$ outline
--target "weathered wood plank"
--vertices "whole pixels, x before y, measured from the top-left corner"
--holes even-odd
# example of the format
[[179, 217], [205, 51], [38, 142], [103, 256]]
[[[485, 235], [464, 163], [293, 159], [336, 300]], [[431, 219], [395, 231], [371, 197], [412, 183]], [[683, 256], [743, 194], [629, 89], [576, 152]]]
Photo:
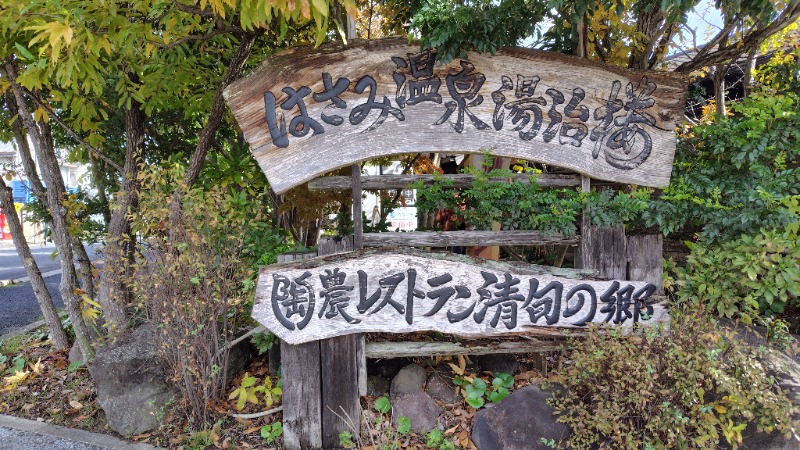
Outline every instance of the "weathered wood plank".
[[283, 371], [283, 402], [284, 448], [291, 450], [317, 449], [322, 447], [322, 421], [320, 353], [320, 344], [316, 341], [298, 345], [291, 345], [281, 342], [281, 360]]
[[519, 333], [534, 328], [548, 327], [581, 328], [591, 322], [611, 322], [627, 329], [637, 322], [645, 325], [665, 319], [666, 311], [662, 304], [652, 303], [650, 297], [656, 287], [643, 282], [599, 281], [582, 278], [580, 271], [472, 258], [459, 255], [384, 250], [354, 252], [264, 267], [259, 275], [252, 317], [287, 342], [298, 343], [361, 332], [390, 332], [437, 331], [468, 337], [488, 337]]
[[555, 233], [549, 234], [536, 231], [511, 230], [509, 231], [454, 231], [432, 232], [402, 232], [368, 233], [364, 235], [364, 246], [371, 247], [402, 246], [435, 247], [470, 246], [507, 245], [577, 245], [581, 236], [567, 236]]
[[[359, 422], [361, 409], [359, 398], [358, 363], [358, 335], [349, 335], [320, 340], [320, 345], [322, 380], [322, 442], [323, 448], [337, 448], [339, 444], [339, 434], [344, 431], [348, 431], [357, 436], [359, 432]], [[351, 425], [356, 426], [355, 430], [351, 429]]]
[[459, 355], [478, 355], [511, 353], [528, 353], [554, 351], [559, 351], [563, 349], [563, 344], [556, 342], [550, 342], [535, 340], [525, 341], [497, 342], [490, 345], [482, 345], [472, 346], [451, 342], [417, 342], [411, 341], [391, 342], [387, 341], [381, 342], [367, 342], [366, 349], [366, 357], [372, 359], [410, 357], [429, 357]]
[[360, 250], [363, 246], [363, 228], [362, 205], [362, 188], [360, 168], [360, 164], [354, 164], [351, 166], [352, 174], [351, 173], [352, 206], [353, 222], [354, 250]]
[[350, 42], [347, 47], [335, 42], [318, 48], [298, 47], [273, 55], [247, 77], [230, 85], [223, 94], [273, 189], [279, 193], [333, 169], [380, 156], [423, 151], [461, 153], [489, 151], [496, 156], [525, 159], [563, 167], [600, 179], [658, 187], [668, 185], [675, 148], [674, 126], [682, 117], [687, 83], [680, 75], [626, 70], [560, 54], [521, 48], [500, 48], [495, 55], [470, 53], [467, 60], [455, 60], [446, 65], [432, 63], [436, 56], [401, 38]]
[[335, 236], [331, 237], [325, 236], [320, 239], [317, 247], [319, 255], [329, 255], [339, 253], [352, 251], [354, 248], [354, 236], [344, 236], [346, 237]]
[[[363, 347], [360, 335], [354, 334], [319, 340], [322, 384], [321, 396], [322, 400], [322, 434], [323, 448], [333, 448], [339, 445], [338, 435], [347, 430], [357, 436], [360, 431], [360, 423], [361, 411], [359, 399], [359, 354]], [[338, 239], [329, 237], [324, 244], [320, 243], [318, 250], [320, 257], [345, 251], [351, 251], [357, 248], [358, 234]], [[361, 194], [353, 191], [354, 210], [360, 214]], [[353, 183], [356, 184], [359, 173], [354, 164]]]
[[656, 285], [658, 293], [663, 293], [663, 237], [660, 233], [656, 235], [636, 235], [627, 237], [628, 280], [644, 281]]
[[[361, 177], [362, 189], [367, 190], [396, 189], [404, 189], [413, 183], [421, 181], [426, 187], [440, 180], [445, 180], [453, 188], [467, 188], [472, 186], [475, 180], [475, 176], [467, 174], [453, 174], [433, 175], [421, 174], [419, 175], [374, 175]], [[580, 185], [580, 177], [575, 175], [547, 174], [520, 174], [509, 178], [500, 178], [490, 180], [496, 182], [506, 182], [510, 181], [522, 183], [530, 183], [530, 178], [534, 177], [539, 185], [545, 187], [575, 187]], [[329, 176], [317, 178], [309, 182], [309, 190], [315, 191], [332, 190], [345, 190], [350, 189], [351, 183], [350, 177], [342, 176]]]
[[580, 244], [577, 251], [576, 266], [582, 268], [596, 270], [600, 277], [606, 279], [616, 279], [623, 280], [627, 278], [627, 260], [625, 231], [623, 227], [615, 227], [603, 228], [590, 224], [584, 213]]
[[292, 261], [296, 260], [313, 258], [318, 256], [317, 252], [290, 252], [282, 254], [277, 256], [278, 263], [283, 263]]

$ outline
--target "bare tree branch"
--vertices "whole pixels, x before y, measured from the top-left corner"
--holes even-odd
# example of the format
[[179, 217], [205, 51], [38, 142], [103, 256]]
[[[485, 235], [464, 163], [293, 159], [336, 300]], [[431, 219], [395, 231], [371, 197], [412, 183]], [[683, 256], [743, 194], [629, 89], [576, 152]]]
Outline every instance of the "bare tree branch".
[[88, 143], [82, 138], [68, 125], [55, 113], [49, 104], [46, 103], [37, 96], [33, 95], [30, 95], [33, 100], [39, 105], [44, 108], [60, 127], [72, 137], [80, 144], [87, 148], [90, 152], [94, 154], [99, 158], [115, 169], [121, 174], [123, 171], [122, 167], [109, 157], [93, 146]]
[[713, 48], [735, 27], [735, 19], [722, 31], [691, 60], [682, 64], [675, 69], [676, 72], [687, 73], [701, 68], [735, 59], [759, 46], [763, 41], [795, 21], [800, 17], [800, 2], [796, 2], [787, 7], [775, 20], [764, 26], [756, 28], [740, 40], [721, 47], [713, 52]]

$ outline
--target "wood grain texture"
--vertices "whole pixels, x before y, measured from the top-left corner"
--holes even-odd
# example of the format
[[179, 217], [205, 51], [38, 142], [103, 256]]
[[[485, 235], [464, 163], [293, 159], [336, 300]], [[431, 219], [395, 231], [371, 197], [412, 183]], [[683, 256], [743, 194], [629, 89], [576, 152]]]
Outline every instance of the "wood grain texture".
[[595, 269], [600, 277], [606, 279], [617, 279], [622, 280], [627, 279], [627, 260], [625, 231], [623, 227], [616, 227], [602, 228], [589, 223], [586, 213], [584, 215], [580, 244], [577, 248], [576, 266], [586, 269]]
[[[412, 183], [421, 181], [426, 187], [439, 180], [445, 180], [451, 188], [467, 188], [472, 186], [475, 180], [474, 175], [462, 174], [445, 174], [443, 175], [378, 175], [361, 177], [362, 189], [367, 190], [404, 189], [409, 187]], [[543, 174], [528, 175], [523, 173], [510, 178], [500, 179], [492, 179], [493, 182], [506, 182], [510, 181], [522, 183], [530, 183], [530, 177], [534, 177], [539, 185], [545, 187], [575, 187], [580, 185], [580, 177], [575, 175]], [[315, 191], [334, 190], [345, 190], [350, 189], [351, 183], [350, 177], [342, 176], [331, 176], [317, 178], [309, 182], [309, 190]]]
[[627, 237], [628, 280], [644, 281], [653, 284], [658, 288], [656, 293], [663, 293], [663, 237], [660, 233], [656, 235], [636, 235]]
[[[487, 150], [498, 156], [524, 159], [564, 167], [598, 179], [658, 187], [668, 185], [675, 148], [674, 128], [683, 115], [686, 80], [673, 74], [630, 71], [564, 55], [521, 48], [502, 48], [494, 56], [470, 53], [467, 61], [455, 60], [447, 65], [436, 64], [430, 77], [412, 72], [410, 55], [418, 54], [420, 48], [400, 38], [351, 42], [347, 48], [336, 42], [319, 48], [297, 47], [269, 57], [257, 70], [228, 87], [223, 93], [255, 156], [275, 192], [282, 192], [331, 170], [375, 157], [423, 151], [458, 153], [475, 153]], [[431, 92], [439, 92], [440, 100], [401, 105], [403, 93], [410, 100], [412, 81]], [[624, 140], [631, 146], [614, 149], [605, 144], [620, 127], [607, 120], [607, 113], [629, 126]], [[306, 86], [305, 95], [292, 95], [304, 105], [317, 130], [290, 123], [302, 115], [295, 101], [286, 102], [292, 92], [300, 92]], [[394, 109], [355, 109], [366, 103], [372, 88], [363, 84], [356, 93], [356, 85], [367, 75], [375, 81], [374, 105], [379, 103]], [[345, 107], [335, 107], [329, 96], [312, 97], [332, 90], [341, 77], [348, 87], [338, 95]], [[268, 110], [276, 112], [273, 137], [266, 120]], [[577, 90], [582, 90], [584, 98], [567, 110]], [[336, 126], [322, 120], [323, 115], [340, 118], [342, 123]], [[649, 135], [651, 152], [639, 159], [646, 142]], [[585, 137], [570, 143], [584, 125]], [[426, 80], [438, 79], [440, 86], [434, 90]], [[270, 109], [264, 101], [267, 92], [274, 101]], [[323, 73], [331, 75], [327, 89], [324, 84]], [[400, 91], [393, 75], [401, 75]], [[278, 131], [283, 116], [285, 131]], [[618, 144], [623, 141], [621, 132], [616, 134]]]
[[[322, 448], [337, 448], [339, 444], [339, 434], [347, 430], [357, 436], [360, 430], [359, 421], [361, 410], [359, 398], [358, 360], [358, 335], [346, 335], [319, 340], [321, 360], [322, 386]], [[351, 429], [351, 424], [355, 426], [355, 430]]]
[[345, 252], [353, 251], [354, 247], [354, 236], [347, 236], [343, 237], [339, 236], [323, 236], [319, 241], [317, 246], [318, 250], [318, 255], [322, 256]]
[[[348, 431], [358, 436], [360, 428], [361, 409], [359, 399], [360, 395], [359, 390], [360, 355], [363, 351], [363, 335], [353, 334], [319, 340], [322, 387], [321, 397], [322, 401], [322, 436], [323, 448], [334, 448], [339, 446], [339, 433]], [[324, 256], [354, 249], [357, 236], [351, 236], [339, 239], [328, 238], [326, 244], [318, 246], [319, 255]], [[360, 205], [360, 193], [357, 204], [354, 191], [354, 204]], [[356, 171], [353, 176], [359, 176]]]
[[[301, 450], [322, 448], [322, 403], [321, 399], [322, 379], [320, 363], [320, 344], [316, 341], [300, 345], [291, 345], [282, 341], [278, 349], [283, 378], [283, 405], [284, 445], [287, 450]], [[291, 252], [278, 255], [278, 262], [285, 263], [316, 257], [316, 252]], [[270, 371], [273, 372], [273, 352], [270, 351]]]
[[454, 231], [432, 232], [398, 232], [368, 233], [364, 235], [364, 246], [371, 247], [402, 246], [433, 247], [472, 246], [505, 245], [515, 245], [519, 246], [532, 245], [577, 245], [581, 236], [567, 236], [555, 233], [549, 234], [536, 231], [516, 230], [508, 231]]
[[316, 341], [298, 345], [289, 345], [285, 342], [281, 342], [281, 357], [283, 380], [283, 405], [284, 447], [289, 450], [302, 450], [322, 448], [322, 421], [320, 353], [320, 344]]
[[410, 357], [427, 357], [461, 355], [476, 355], [499, 354], [528, 353], [554, 351], [559, 351], [563, 349], [563, 345], [557, 342], [550, 342], [535, 340], [522, 341], [499, 342], [489, 345], [482, 345], [472, 346], [461, 343], [447, 342], [386, 341], [380, 342], [368, 342], [366, 346], [366, 357], [372, 359]]
[[416, 331], [436, 331], [468, 337], [498, 336], [548, 326], [579, 328], [590, 322], [612, 321], [628, 329], [636, 319], [644, 325], [667, 319], [664, 306], [646, 301], [654, 287], [643, 282], [597, 281], [583, 278], [580, 271], [472, 258], [456, 255], [384, 250], [353, 252], [270, 266], [260, 269], [252, 317], [286, 342], [299, 343], [362, 332], [406, 333]]

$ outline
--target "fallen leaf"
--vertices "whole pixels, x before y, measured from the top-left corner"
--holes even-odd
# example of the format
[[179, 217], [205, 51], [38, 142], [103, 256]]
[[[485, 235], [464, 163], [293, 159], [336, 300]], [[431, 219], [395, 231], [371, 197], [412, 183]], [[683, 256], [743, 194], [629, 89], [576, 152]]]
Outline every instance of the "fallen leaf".
[[83, 408], [83, 404], [77, 401], [73, 400], [69, 400], [68, 404], [73, 408], [78, 409], [79, 409]]
[[65, 410], [65, 414], [68, 415], [76, 414], [76, 413], [80, 412], [80, 409], [78, 408], [71, 408], [73, 409], [69, 409]]
[[22, 406], [22, 408], [25, 412], [29, 412], [34, 406], [34, 404], [26, 404]]
[[254, 426], [256, 427], [247, 428], [249, 429], [244, 430], [244, 434], [250, 434], [255, 433], [260, 431], [261, 427], [259, 426]]
[[445, 431], [444, 435], [446, 436], [450, 436], [454, 434], [457, 429], [458, 429], [459, 425], [457, 425]]

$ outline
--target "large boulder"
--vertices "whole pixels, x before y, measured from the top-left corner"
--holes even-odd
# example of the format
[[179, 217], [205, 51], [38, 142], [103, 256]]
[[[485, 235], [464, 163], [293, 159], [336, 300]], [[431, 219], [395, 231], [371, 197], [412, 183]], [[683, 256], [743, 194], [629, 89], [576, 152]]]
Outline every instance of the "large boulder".
[[543, 438], [547, 440], [552, 440], [557, 443], [569, 437], [570, 433], [569, 429], [566, 425], [556, 422], [556, 417], [552, 408], [546, 402], [552, 394], [552, 389], [545, 389], [538, 385], [531, 385], [516, 391], [494, 407], [481, 410], [476, 415], [471, 437], [473, 441], [479, 450], [543, 450], [551, 448], [539, 439]]
[[104, 411], [109, 425], [112, 429], [124, 436], [139, 434], [153, 429], [158, 426], [166, 404], [177, 394], [166, 382], [166, 374], [164, 366], [157, 356], [155, 343], [153, 337], [157, 334], [151, 327], [143, 326], [135, 330], [132, 334], [98, 350], [89, 368], [97, 390], [97, 401]]

